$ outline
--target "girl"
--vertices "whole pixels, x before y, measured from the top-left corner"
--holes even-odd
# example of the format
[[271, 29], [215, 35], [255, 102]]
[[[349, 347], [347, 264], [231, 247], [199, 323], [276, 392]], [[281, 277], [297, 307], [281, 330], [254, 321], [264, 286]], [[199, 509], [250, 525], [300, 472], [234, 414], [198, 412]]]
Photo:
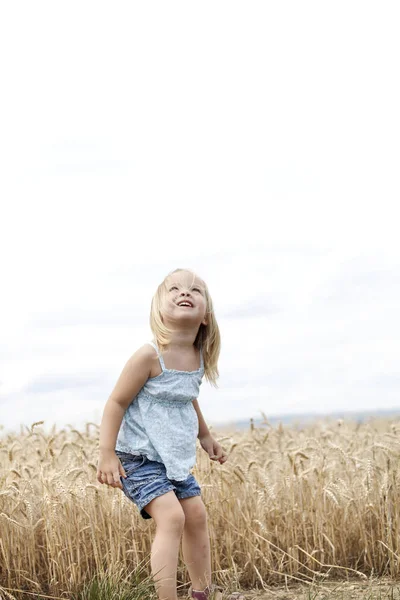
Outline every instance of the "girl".
[[220, 335], [211, 300], [206, 284], [190, 270], [178, 269], [170, 273], [158, 287], [151, 304], [150, 325], [154, 337], [153, 341], [140, 347], [127, 362], [105, 406], [100, 429], [97, 481], [121, 488], [127, 497], [134, 502], [144, 519], [155, 518], [156, 532], [151, 549], [151, 568], [159, 600], [177, 600], [177, 569], [180, 541], [182, 536], [182, 551], [192, 584], [190, 596], [199, 600], [208, 600], [212, 591], [210, 549], [206, 512], [199, 485], [189, 470], [196, 464], [196, 438], [212, 460], [223, 464], [228, 458], [221, 446], [211, 435], [202, 415], [197, 398], [203, 375], [214, 386], [219, 375], [217, 366], [220, 350]]

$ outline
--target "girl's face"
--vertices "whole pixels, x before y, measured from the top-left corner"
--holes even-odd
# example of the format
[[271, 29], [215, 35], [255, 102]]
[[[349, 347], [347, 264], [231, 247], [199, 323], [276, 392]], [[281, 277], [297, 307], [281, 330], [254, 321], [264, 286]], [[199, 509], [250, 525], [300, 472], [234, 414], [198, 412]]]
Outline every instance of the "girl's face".
[[165, 282], [165, 293], [163, 311], [166, 317], [175, 322], [177, 321], [189, 324], [207, 324], [206, 316], [207, 304], [203, 282], [192, 273], [184, 271], [181, 271], [168, 276]]

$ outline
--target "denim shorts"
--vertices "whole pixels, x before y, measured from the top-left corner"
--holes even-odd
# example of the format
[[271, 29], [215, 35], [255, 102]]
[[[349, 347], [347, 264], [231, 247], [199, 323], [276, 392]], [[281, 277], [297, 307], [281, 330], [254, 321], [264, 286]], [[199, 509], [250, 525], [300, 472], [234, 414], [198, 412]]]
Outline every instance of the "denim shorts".
[[149, 460], [145, 455], [135, 455], [115, 450], [126, 473], [126, 478], [120, 477], [124, 493], [138, 507], [140, 514], [144, 519], [149, 519], [153, 517], [144, 510], [144, 507], [157, 497], [167, 493], [173, 490], [178, 499], [201, 495], [201, 489], [194, 476], [191, 474], [183, 481], [178, 481], [166, 478], [166, 469], [163, 463]]

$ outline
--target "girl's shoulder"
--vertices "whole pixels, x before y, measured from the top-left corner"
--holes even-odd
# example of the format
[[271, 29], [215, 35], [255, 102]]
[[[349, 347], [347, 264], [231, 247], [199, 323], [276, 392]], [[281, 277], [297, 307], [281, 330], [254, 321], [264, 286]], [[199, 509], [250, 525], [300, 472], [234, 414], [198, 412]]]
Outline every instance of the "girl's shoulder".
[[135, 352], [136, 355], [146, 356], [149, 358], [153, 358], [151, 357], [157, 356], [157, 352], [156, 347], [149, 342], [146, 342], [139, 346]]
[[151, 379], [161, 374], [162, 370], [160, 366], [160, 356], [159, 351], [157, 345], [154, 341], [145, 343], [142, 347], [142, 351], [147, 354], [151, 366], [150, 370], [149, 379]]
[[151, 375], [153, 367], [153, 350], [151, 346], [144, 344], [134, 352], [134, 353], [127, 361], [117, 382], [110, 396], [114, 400], [126, 410], [131, 403], [145, 384]]
[[139, 364], [148, 370], [148, 375], [150, 378], [155, 366], [158, 360], [158, 355], [156, 350], [151, 344], [147, 342], [138, 347], [137, 349], [131, 357], [130, 362], [135, 364], [136, 369]]

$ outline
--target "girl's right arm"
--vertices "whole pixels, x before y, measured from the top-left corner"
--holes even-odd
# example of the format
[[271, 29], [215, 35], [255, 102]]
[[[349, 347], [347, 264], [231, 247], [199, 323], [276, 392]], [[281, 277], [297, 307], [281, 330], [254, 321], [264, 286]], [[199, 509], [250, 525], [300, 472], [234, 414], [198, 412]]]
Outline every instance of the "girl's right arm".
[[126, 410], [150, 376], [152, 363], [154, 359], [154, 349], [149, 344], [145, 344], [135, 352], [125, 365], [115, 386], [105, 406], [100, 427], [99, 450], [99, 457], [97, 475], [97, 480], [101, 483], [106, 483], [114, 487], [122, 487], [120, 480], [120, 475], [126, 477], [125, 472], [115, 452], [116, 441], [123, 417]]

